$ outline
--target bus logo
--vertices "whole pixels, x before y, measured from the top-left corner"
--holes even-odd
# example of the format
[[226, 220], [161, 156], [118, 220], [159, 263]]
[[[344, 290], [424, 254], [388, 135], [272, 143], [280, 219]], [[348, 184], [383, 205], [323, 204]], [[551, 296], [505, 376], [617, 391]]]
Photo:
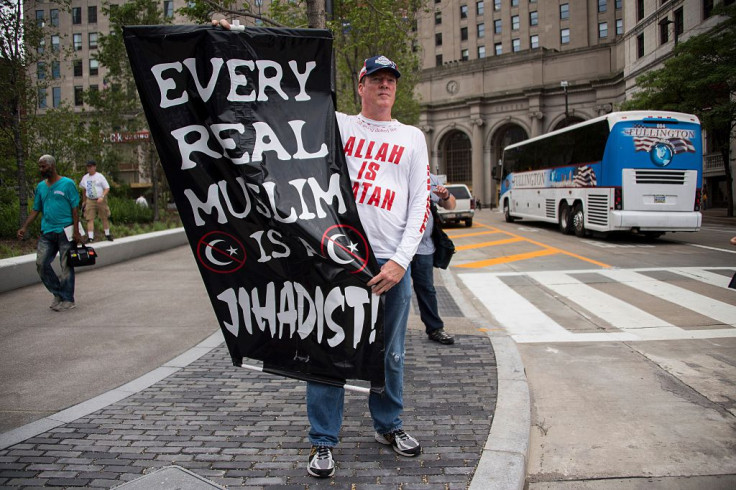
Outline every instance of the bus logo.
[[659, 167], [665, 167], [671, 163], [675, 155], [682, 153], [695, 153], [695, 148], [692, 142], [695, 136], [695, 131], [687, 129], [676, 129], [659, 126], [655, 128], [636, 125], [635, 127], [624, 129], [623, 134], [632, 137], [634, 146], [636, 152], [644, 151], [649, 153], [652, 163]]
[[650, 152], [650, 157], [654, 165], [661, 167], [665, 167], [670, 164], [673, 158], [675, 152], [670, 144], [662, 142], [657, 142], [652, 148]]

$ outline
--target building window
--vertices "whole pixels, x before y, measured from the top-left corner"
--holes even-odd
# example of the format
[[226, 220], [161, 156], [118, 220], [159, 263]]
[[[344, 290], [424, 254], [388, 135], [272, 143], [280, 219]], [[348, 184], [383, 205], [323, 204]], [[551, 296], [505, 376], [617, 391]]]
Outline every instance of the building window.
[[482, 45], [477, 48], [478, 59], [482, 59], [486, 57], [486, 52], [485, 47], [486, 46]]
[[519, 5], [519, 0], [511, 0], [511, 2], [510, 2], [512, 7], [518, 7]]
[[90, 32], [88, 35], [88, 45], [89, 49], [97, 49], [98, 45], [98, 33], [96, 32]]
[[500, 11], [501, 9], [501, 0], [494, 0], [494, 11]]
[[60, 48], [60, 36], [58, 35], [52, 35], [51, 38], [52, 52], [59, 52]]
[[512, 31], [514, 31], [519, 30], [520, 26], [520, 16], [518, 15], [514, 15], [511, 17]]
[[72, 24], [77, 25], [81, 24], [82, 20], [81, 7], [72, 7]]
[[502, 43], [499, 42], [494, 44], [494, 52], [496, 56], [501, 55], [502, 53]]
[[608, 23], [606, 22], [601, 22], [598, 24], [599, 38], [606, 38], [608, 35]]
[[660, 22], [659, 24], [660, 38], [660, 44], [664, 44], [668, 42], [669, 40], [669, 25], [671, 22], [666, 17], [665, 20], [667, 22]]
[[560, 32], [561, 40], [561, 44], [569, 44], [570, 40], [570, 29], [568, 28], [562, 28]]
[[82, 50], [82, 36], [80, 33], [77, 33], [73, 34], [73, 46], [75, 51], [79, 51]]
[[88, 89], [90, 93], [97, 93], [99, 92], [99, 88], [98, 85], [94, 84], [96, 85], [90, 85]]
[[97, 6], [88, 6], [88, 23], [93, 24], [93, 23], [97, 23]]
[[73, 61], [73, 73], [74, 77], [82, 77], [83, 75], [83, 61], [78, 59]]
[[601, 13], [606, 12], [607, 10], [607, 0], [598, 0], [598, 12]]
[[38, 91], [38, 108], [41, 109], [46, 109], [47, 107], [47, 90], [44, 88], [39, 88]]
[[481, 39], [485, 37], [485, 27], [484, 23], [481, 23], [477, 25], [477, 36], [480, 40]]
[[466, 19], [468, 16], [468, 6], [466, 5], [461, 5], [460, 8], [460, 18], [462, 19]]
[[521, 50], [520, 39], [518, 38], [514, 38], [516, 39], [512, 39], [512, 50], [513, 52], [517, 52]]
[[675, 41], [684, 33], [684, 17], [683, 8], [681, 7], [674, 11], [674, 27]]
[[97, 76], [99, 72], [99, 61], [96, 59], [90, 59], [89, 62], [89, 75], [92, 76]]
[[436, 57], [436, 66], [441, 66], [443, 63], [443, 55], [441, 54], [437, 54]]
[[435, 36], [435, 45], [437, 46], [441, 46], [442, 44], [442, 33], [436, 33]]
[[39, 54], [43, 54], [45, 50], [45, 46], [46, 42], [45, 39], [41, 39], [37, 48], [37, 53]]
[[642, 33], [637, 36], [637, 58], [642, 58], [644, 55], [644, 34]]
[[536, 11], [531, 11], [529, 15], [529, 20], [530, 26], [537, 26], [538, 24], [538, 12]]
[[53, 61], [52, 62], [52, 78], [54, 79], [58, 79], [61, 77], [60, 72], [60, 61], [56, 60], [55, 60]]
[[637, 22], [641, 21], [644, 17], [644, 0], [636, 0], [637, 2], [637, 8], [636, 13], [637, 11], [637, 17], [636, 15]]
[[61, 102], [61, 88], [59, 87], [53, 87], [52, 90], [52, 104], [54, 108], [58, 108], [60, 106]]
[[565, 20], [569, 19], [569, 3], [565, 3], [560, 5], [560, 18], [561, 20]]
[[712, 16], [712, 12], [714, 5], [714, 4], [713, 0], [703, 0], [703, 19], [706, 19]]
[[50, 22], [51, 26], [56, 27], [60, 26], [59, 25], [59, 10], [57, 9], [50, 9]]
[[46, 66], [44, 62], [37, 62], [37, 79], [40, 80], [44, 80], [46, 77]]
[[163, 4], [164, 16], [166, 18], [173, 18], [174, 14], [174, 9], [173, 0], [164, 0]]
[[437, 11], [436, 13], [435, 11], [435, 25], [441, 25], [442, 23], [442, 16], [441, 11]]
[[461, 52], [461, 61], [468, 61], [469, 59], [469, 50], [467, 49], [462, 49]]
[[45, 22], [44, 11], [45, 10], [36, 10], [35, 12], [36, 22], [38, 27], [43, 27]]
[[502, 20], [498, 19], [496, 20], [494, 20], [494, 33], [496, 34], [500, 34], [502, 31]]
[[623, 20], [621, 19], [617, 19], [616, 22], [616, 34], [618, 35], [622, 35], [623, 33]]
[[477, 2], [476, 3], [476, 12], [477, 16], [483, 16], [484, 14], [484, 1], [479, 1]]
[[74, 89], [74, 105], [77, 106], [82, 106], [83, 104], [83, 87], [81, 86], [75, 86]]
[[468, 28], [466, 27], [461, 27], [460, 38], [461, 36], [461, 41], [467, 41], [468, 39]]
[[617, 10], [621, 10], [622, 8], [623, 0], [615, 0], [615, 9]]
[[533, 49], [538, 48], [539, 46], [539, 36], [537, 35], [534, 35], [530, 36], [530, 48]]

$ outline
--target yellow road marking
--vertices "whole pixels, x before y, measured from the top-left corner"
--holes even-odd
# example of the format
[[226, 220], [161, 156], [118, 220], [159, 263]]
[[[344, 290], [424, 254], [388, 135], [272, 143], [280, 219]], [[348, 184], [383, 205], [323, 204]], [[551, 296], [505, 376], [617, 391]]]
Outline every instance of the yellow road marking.
[[456, 247], [456, 251], [473, 249], [506, 244], [519, 242], [524, 240], [520, 237], [515, 237], [496, 241], [479, 243], [459, 246]]
[[454, 267], [471, 268], [476, 268], [528, 259], [543, 256], [558, 254], [562, 254], [605, 268], [610, 268], [610, 265], [570, 252], [550, 246], [540, 242], [509, 232], [493, 227], [479, 223], [477, 226], [487, 228], [507, 235], [513, 238], [491, 242], [486, 242], [485, 244], [469, 245], [456, 247], [456, 250], [462, 250], [478, 248], [486, 246], [492, 246], [523, 241], [542, 247], [543, 250], [523, 254], [519, 254], [478, 261], [454, 266]]
[[485, 235], [497, 233], [501, 233], [501, 231], [496, 229], [492, 230], [494, 231], [485, 231], [474, 233], [460, 234], [456, 234], [448, 235], [449, 238], [453, 239], [471, 237], [483, 235]]
[[523, 260], [560, 253], [559, 251], [551, 249], [544, 249], [538, 251], [501, 257], [490, 259], [472, 262], [464, 264], [456, 265], [453, 267], [464, 268], [477, 268]]

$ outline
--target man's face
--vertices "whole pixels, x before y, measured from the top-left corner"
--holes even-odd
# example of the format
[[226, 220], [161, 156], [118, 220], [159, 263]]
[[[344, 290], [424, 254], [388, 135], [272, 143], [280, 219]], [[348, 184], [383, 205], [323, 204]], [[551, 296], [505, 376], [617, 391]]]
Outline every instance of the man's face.
[[96, 172], [96, 166], [94, 165], [88, 165], [87, 168], [87, 170], [90, 175], [94, 175]]
[[388, 107], [391, 108], [395, 101], [397, 82], [396, 76], [390, 70], [380, 70], [370, 75], [366, 75], [358, 87], [359, 92], [364, 106]]
[[53, 171], [51, 165], [50, 165], [44, 160], [45, 161], [40, 161], [38, 162], [38, 166], [39, 172], [42, 177], [46, 179], [49, 178], [53, 175]]

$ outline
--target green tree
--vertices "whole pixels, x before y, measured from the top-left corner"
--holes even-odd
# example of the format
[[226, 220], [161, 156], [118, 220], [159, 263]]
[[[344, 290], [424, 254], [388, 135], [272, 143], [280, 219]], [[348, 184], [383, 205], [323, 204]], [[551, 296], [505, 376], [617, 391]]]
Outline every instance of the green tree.
[[672, 57], [665, 62], [662, 68], [645, 74], [638, 78], [636, 83], [638, 90], [631, 100], [622, 105], [623, 110], [644, 109], [673, 110], [697, 115], [715, 148], [722, 154], [727, 182], [728, 216], [733, 216], [734, 208], [732, 161], [730, 154], [730, 149], [736, 127], [736, 5], [713, 12], [725, 15], [725, 20], [708, 32], [692, 37], [676, 46]]
[[90, 159], [100, 160], [102, 139], [100, 133], [95, 126], [89, 126], [86, 113], [76, 112], [66, 104], [62, 103], [59, 107], [47, 110], [43, 116], [35, 119], [34, 123], [29, 129], [28, 152], [34, 159], [42, 154], [49, 154], [54, 156], [57, 162], [57, 169], [60, 174], [73, 178], [77, 181], [86, 173], [85, 162]]
[[[52, 56], [58, 56], [45, 46], [44, 41], [49, 29], [44, 19], [37, 19], [33, 10], [24, 10], [25, 2], [14, 0], [0, 0], [0, 103], [2, 107], [0, 114], [0, 158], [2, 185], [8, 187], [14, 187], [17, 193], [19, 210], [18, 217], [20, 226], [26, 219], [28, 212], [29, 186], [36, 174], [28, 175], [27, 167], [34, 160], [28, 156], [29, 140], [39, 104], [39, 89], [45, 88], [46, 69]], [[68, 7], [68, 1], [59, 1], [60, 8]], [[40, 77], [33, 77], [30, 70], [35, 70]], [[15, 166], [14, 176], [11, 170]]]
[[[86, 97], [90, 105], [95, 109], [94, 118], [96, 127], [107, 134], [114, 132], [135, 131], [147, 128], [143, 111], [124, 44], [123, 26], [134, 25], [159, 25], [171, 22], [164, 15], [161, 2], [154, 0], [134, 0], [116, 4], [105, 2], [101, 12], [110, 19], [110, 34], [101, 34], [99, 38], [99, 47], [96, 59], [105, 70], [105, 75], [103, 89], [98, 91], [87, 91]], [[151, 181], [153, 186], [152, 203], [155, 221], [159, 219], [159, 173], [157, 169], [160, 163], [151, 151], [150, 166]]]
[[337, 105], [338, 109], [347, 113], [357, 113], [360, 109], [360, 100], [357, 92], [358, 74], [365, 59], [381, 53], [397, 63], [402, 74], [392, 115], [404, 123], [415, 124], [419, 116], [419, 103], [414, 97], [414, 89], [417, 83], [420, 64], [418, 56], [414, 49], [416, 42], [415, 26], [417, 12], [421, 11], [426, 0], [332, 0], [333, 11], [325, 13], [325, 0], [272, 0], [268, 17], [254, 13], [249, 2], [197, 0], [189, 7], [180, 10], [198, 23], [209, 22], [213, 15], [242, 16], [262, 21], [270, 25], [300, 28], [327, 28], [333, 31], [335, 60]]

